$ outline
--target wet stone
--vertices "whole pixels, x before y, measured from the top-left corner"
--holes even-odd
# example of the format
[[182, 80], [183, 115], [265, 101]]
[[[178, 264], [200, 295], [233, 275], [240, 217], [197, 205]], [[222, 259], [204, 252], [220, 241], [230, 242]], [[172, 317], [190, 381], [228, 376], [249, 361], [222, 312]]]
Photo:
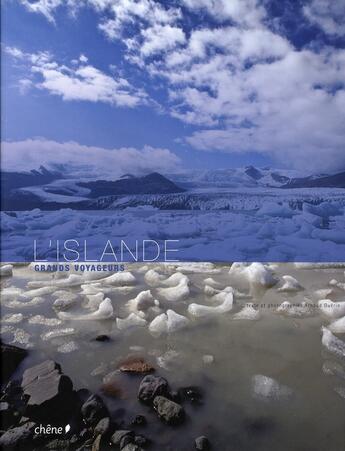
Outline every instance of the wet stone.
[[127, 430], [118, 430], [113, 434], [111, 438], [111, 442], [116, 446], [117, 446], [121, 449], [125, 447], [126, 445], [134, 442], [134, 435], [133, 431]]
[[95, 435], [103, 435], [107, 433], [109, 431], [110, 427], [110, 420], [108, 417], [104, 417], [106, 418], [101, 419], [97, 424], [94, 431]]
[[34, 429], [37, 423], [32, 422], [28, 422], [20, 426], [10, 429], [3, 434], [0, 438], [0, 448], [15, 448], [20, 446], [23, 447], [31, 440], [34, 434]]
[[159, 376], [147, 375], [141, 382], [138, 393], [138, 397], [140, 401], [147, 404], [151, 404], [156, 396], [160, 395], [164, 396], [168, 395], [169, 390], [169, 386], [167, 380]]
[[155, 368], [150, 364], [140, 357], [130, 357], [120, 363], [119, 367], [120, 371], [124, 372], [137, 374], [144, 373], [149, 373], [155, 371]]
[[96, 424], [103, 418], [108, 416], [108, 411], [102, 399], [97, 395], [91, 395], [87, 400], [82, 406], [81, 411], [86, 423], [91, 424]]
[[168, 424], [173, 425], [179, 424], [183, 421], [185, 417], [185, 413], [183, 408], [178, 404], [168, 399], [163, 396], [156, 396], [153, 402], [153, 405], [158, 414], [159, 417]]
[[210, 443], [206, 436], [201, 436], [195, 439], [195, 449], [199, 451], [207, 451], [211, 449]]

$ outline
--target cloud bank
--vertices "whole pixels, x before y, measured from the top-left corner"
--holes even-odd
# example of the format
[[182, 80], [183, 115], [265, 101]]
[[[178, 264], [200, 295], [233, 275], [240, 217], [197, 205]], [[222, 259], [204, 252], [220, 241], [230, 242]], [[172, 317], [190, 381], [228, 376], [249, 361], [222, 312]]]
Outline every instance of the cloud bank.
[[[183, 141], [199, 150], [235, 153], [252, 151], [272, 156], [284, 165], [298, 167], [307, 163], [311, 170], [333, 170], [345, 168], [344, 144], [345, 140], [345, 46], [333, 45], [331, 40], [345, 36], [345, 2], [333, 0], [306, 0], [302, 6], [293, 6], [297, 18], [307, 27], [315, 27], [318, 31], [318, 38], [297, 48], [287, 36], [278, 18], [270, 16], [268, 2], [260, 0], [178, 0], [174, 2], [161, 2], [150, 0], [42, 0], [35, 1], [19, 0], [29, 11], [43, 14], [50, 22], [56, 21], [56, 12], [64, 8], [77, 17], [78, 8], [89, 7], [95, 12], [98, 28], [108, 40], [120, 42], [123, 47], [123, 58], [142, 69], [155, 82], [163, 83], [169, 100], [164, 109], [172, 116], [195, 128]], [[135, 107], [148, 101], [145, 92], [132, 86], [123, 78], [111, 78], [88, 63], [80, 61], [75, 67], [67, 67], [51, 58], [47, 61], [32, 64], [31, 70], [43, 77], [37, 86], [67, 100], [84, 100], [106, 102], [116, 106]], [[22, 88], [27, 89], [31, 83], [23, 79]]]
[[176, 170], [179, 166], [180, 160], [176, 155], [167, 149], [155, 148], [146, 146], [141, 149], [129, 148], [108, 149], [100, 147], [83, 145], [76, 142], [59, 142], [43, 139], [27, 139], [29, 140], [2, 143], [2, 155], [1, 162], [3, 171], [28, 171], [38, 168], [42, 165], [49, 169], [61, 171], [65, 177], [102, 178], [113, 180], [128, 172], [136, 175], [140, 175], [156, 171], [164, 173]]

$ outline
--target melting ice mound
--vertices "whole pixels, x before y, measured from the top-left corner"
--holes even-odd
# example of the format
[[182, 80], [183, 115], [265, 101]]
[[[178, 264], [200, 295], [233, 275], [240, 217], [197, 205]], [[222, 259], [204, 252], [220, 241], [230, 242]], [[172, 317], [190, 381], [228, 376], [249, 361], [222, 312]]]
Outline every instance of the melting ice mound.
[[216, 295], [218, 300], [223, 300], [218, 306], [209, 306], [195, 303], [191, 303], [188, 307], [189, 314], [195, 317], [205, 317], [217, 315], [228, 312], [232, 310], [233, 304], [233, 293], [224, 291]]
[[332, 333], [328, 328], [324, 327], [322, 327], [322, 345], [327, 348], [330, 352], [339, 356], [340, 357], [345, 358], [345, 342], [339, 339], [334, 335]]
[[89, 314], [79, 315], [71, 313], [63, 312], [59, 312], [58, 315], [60, 319], [69, 320], [102, 320], [111, 318], [113, 315], [113, 309], [111, 301], [108, 297], [100, 303], [98, 310]]
[[263, 375], [255, 375], [252, 379], [252, 392], [254, 397], [259, 399], [268, 401], [273, 400], [286, 400], [290, 398], [293, 394], [293, 390], [287, 386], [281, 384], [273, 378]]
[[154, 335], [160, 335], [164, 333], [172, 333], [177, 331], [185, 327], [189, 324], [189, 319], [182, 315], [178, 314], [174, 311], [169, 309], [166, 314], [164, 313], [159, 315], [150, 323], [149, 328], [150, 332]]

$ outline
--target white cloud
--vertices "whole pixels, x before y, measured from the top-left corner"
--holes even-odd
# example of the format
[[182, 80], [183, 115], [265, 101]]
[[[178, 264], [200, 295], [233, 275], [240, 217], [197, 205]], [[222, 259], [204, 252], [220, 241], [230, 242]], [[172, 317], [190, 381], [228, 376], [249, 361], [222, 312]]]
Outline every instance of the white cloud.
[[[46, 90], [52, 94], [60, 96], [66, 101], [79, 101], [102, 102], [121, 107], [134, 107], [148, 102], [148, 98], [146, 94], [143, 90], [134, 88], [127, 80], [122, 77], [115, 77], [107, 74], [87, 63], [88, 60], [85, 55], [81, 55], [79, 59], [80, 65], [77, 60], [73, 60], [72, 67], [56, 62], [53, 57], [49, 52], [41, 52], [33, 54], [25, 53], [18, 49], [8, 46], [5, 50], [12, 56], [27, 63], [32, 74], [38, 76], [31, 81], [31, 85], [37, 88]], [[29, 85], [27, 76], [24, 79], [19, 81], [20, 85], [28, 87]]]
[[266, 12], [265, 10], [258, 0], [181, 0], [189, 9], [196, 11], [205, 11], [220, 22], [228, 21], [230, 19], [239, 24], [250, 26], [260, 26], [263, 20], [266, 16]]
[[34, 1], [26, 0], [19, 0], [29, 11], [42, 14], [46, 17], [49, 22], [54, 22], [54, 13], [57, 8], [65, 3], [64, 0], [38, 0]]
[[344, 0], [310, 0], [310, 2], [305, 5], [303, 9], [306, 17], [313, 23], [321, 27], [326, 34], [332, 35], [345, 36], [345, 4]]
[[[172, 116], [197, 128], [186, 140], [191, 146], [208, 151], [241, 152], [255, 151], [272, 155], [284, 163], [297, 165], [306, 164], [322, 169], [338, 166], [345, 167], [345, 154], [343, 144], [345, 140], [344, 118], [345, 112], [345, 50], [319, 45], [298, 49], [274, 26], [262, 0], [179, 0], [170, 3], [152, 0], [54, 0], [50, 2], [39, 0], [31, 11], [43, 13], [50, 21], [55, 9], [63, 4], [71, 10], [86, 4], [98, 13], [98, 26], [110, 40], [119, 40], [125, 44], [123, 57], [150, 75], [152, 82], [166, 88], [169, 98], [166, 109]], [[71, 68], [57, 62], [47, 52], [30, 56], [33, 70], [41, 76], [40, 87], [67, 100], [83, 98], [120, 105], [135, 106], [147, 101], [146, 93], [133, 87], [123, 78], [113, 78], [84, 61], [75, 61]], [[309, 0], [303, 9], [300, 19], [318, 25], [328, 34], [337, 37], [345, 35], [345, 2], [336, 0]], [[13, 57], [26, 58], [18, 49], [12, 49]], [[204, 17], [213, 18], [212, 27]], [[195, 25], [195, 15], [199, 15], [200, 21]]]
[[65, 176], [91, 178], [100, 177], [108, 179], [115, 179], [126, 173], [132, 173], [136, 175], [144, 174], [155, 171], [165, 173], [176, 169], [180, 163], [180, 159], [168, 149], [145, 146], [141, 149], [129, 148], [108, 149], [101, 147], [83, 145], [76, 142], [58, 142], [41, 138], [12, 142], [2, 142], [2, 169], [8, 171], [29, 171], [43, 165], [48, 168], [62, 171]]

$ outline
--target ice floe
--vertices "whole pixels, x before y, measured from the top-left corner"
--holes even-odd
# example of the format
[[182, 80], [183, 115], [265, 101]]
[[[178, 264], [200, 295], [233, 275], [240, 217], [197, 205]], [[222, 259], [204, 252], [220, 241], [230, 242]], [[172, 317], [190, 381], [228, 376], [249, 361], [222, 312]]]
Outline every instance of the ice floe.
[[302, 290], [303, 290], [303, 288], [299, 282], [293, 277], [289, 275], [284, 275], [283, 277], [282, 275], [283, 282], [282, 286], [278, 288], [279, 293], [280, 292], [296, 292]]
[[247, 305], [243, 307], [243, 309], [238, 312], [239, 313], [234, 314], [233, 319], [236, 320], [259, 320], [261, 316], [261, 314], [258, 308], [255, 308], [254, 304], [252, 303], [248, 303]]
[[1, 265], [0, 270], [0, 277], [11, 277], [13, 274], [13, 265], [8, 264], [6, 265]]
[[188, 283], [186, 279], [181, 279], [179, 283], [175, 286], [173, 286], [166, 288], [158, 288], [157, 291], [158, 295], [164, 299], [168, 301], [174, 302], [182, 300], [186, 298], [190, 293]]
[[241, 263], [234, 263], [231, 267], [229, 271], [230, 276], [240, 277], [248, 281], [251, 286], [255, 288], [256, 287], [269, 288], [273, 286], [277, 283], [277, 279], [274, 277], [272, 272], [270, 268], [261, 263], [256, 262], [248, 265]]
[[288, 316], [295, 317], [302, 317], [309, 316], [313, 314], [312, 304], [308, 301], [304, 301], [299, 304], [294, 304], [289, 302], [289, 301], [285, 301], [277, 308], [277, 312]]
[[28, 322], [31, 324], [41, 325], [52, 326], [56, 326], [61, 324], [63, 322], [62, 321], [56, 318], [47, 318], [41, 315], [36, 315], [29, 318]]
[[60, 319], [67, 320], [101, 320], [108, 319], [112, 317], [114, 312], [112, 304], [110, 299], [107, 298], [101, 302], [97, 310], [91, 313], [87, 314], [80, 315], [72, 313], [66, 312], [59, 312], [58, 315]]
[[345, 302], [338, 302], [336, 301], [334, 302], [328, 299], [323, 299], [318, 301], [318, 306], [322, 313], [328, 317], [333, 318], [337, 318], [342, 316], [345, 315]]
[[150, 323], [149, 328], [150, 332], [154, 335], [159, 335], [165, 333], [172, 333], [186, 327], [189, 323], [189, 319], [182, 315], [181, 315], [170, 309], [165, 313], [159, 315]]
[[118, 329], [123, 331], [124, 330], [130, 329], [134, 327], [143, 327], [147, 325], [147, 321], [143, 318], [137, 314], [133, 313], [130, 313], [127, 317], [123, 319], [119, 318], [116, 318], [116, 324]]
[[61, 329], [55, 329], [51, 331], [46, 332], [42, 334], [41, 335], [41, 339], [44, 341], [46, 341], [61, 337], [63, 337], [73, 335], [75, 334], [75, 329], [73, 328], [63, 328]]
[[145, 281], [148, 285], [152, 287], [156, 287], [160, 285], [162, 281], [163, 279], [164, 281], [164, 276], [160, 274], [155, 270], [153, 269], [151, 269], [147, 271], [144, 277]]
[[136, 279], [134, 275], [130, 272], [126, 271], [122, 272], [119, 272], [111, 275], [105, 278], [101, 279], [101, 282], [105, 284], [115, 285], [120, 286], [127, 285], [131, 285], [136, 283]]
[[255, 375], [252, 379], [252, 392], [254, 397], [258, 399], [263, 400], [270, 401], [285, 400], [290, 399], [293, 394], [293, 390], [289, 387], [281, 384], [273, 378], [263, 375]]
[[206, 317], [210, 316], [217, 315], [228, 312], [233, 309], [233, 295], [232, 291], [227, 293], [219, 293], [217, 296], [220, 294], [224, 294], [224, 299], [222, 303], [217, 306], [209, 306], [195, 303], [191, 303], [188, 307], [189, 314], [195, 317]]
[[345, 333], [345, 316], [343, 316], [343, 317], [331, 323], [328, 327], [331, 332], [339, 334]]
[[129, 300], [126, 304], [130, 311], [134, 312], [141, 311], [145, 311], [149, 309], [150, 307], [159, 306], [159, 302], [153, 298], [153, 297], [150, 290], [140, 292], [134, 299]]
[[334, 335], [332, 333], [328, 328], [324, 327], [321, 328], [322, 332], [322, 345], [326, 348], [332, 353], [340, 357], [345, 358], [345, 343]]
[[69, 353], [78, 350], [79, 348], [78, 344], [74, 341], [71, 341], [61, 345], [57, 348], [57, 352], [62, 353]]
[[24, 317], [22, 313], [17, 313], [19, 314], [9, 314], [5, 315], [1, 318], [1, 322], [4, 323], [13, 324], [17, 324], [23, 321]]
[[91, 295], [87, 295], [88, 302], [85, 306], [86, 308], [93, 309], [98, 309], [100, 304], [104, 299], [104, 294], [103, 292], [99, 292], [99, 293]]

